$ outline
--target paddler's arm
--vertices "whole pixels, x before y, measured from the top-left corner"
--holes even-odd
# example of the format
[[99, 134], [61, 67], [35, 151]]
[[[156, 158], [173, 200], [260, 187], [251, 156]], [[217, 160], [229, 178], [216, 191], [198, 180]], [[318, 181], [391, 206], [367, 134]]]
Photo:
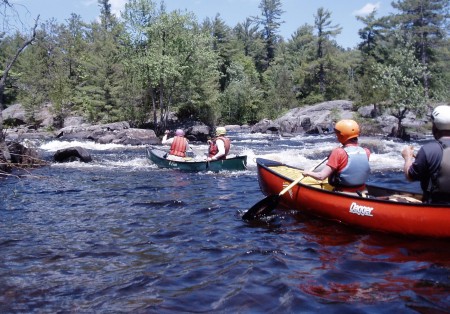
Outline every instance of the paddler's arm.
[[306, 169], [303, 173], [304, 176], [308, 176], [313, 178], [317, 180], [323, 180], [329, 177], [333, 172], [333, 168], [332, 168], [326, 164], [323, 169], [321, 171], [317, 172], [311, 171], [306, 171]]
[[188, 140], [186, 140], [186, 152], [189, 151], [189, 152], [193, 152], [193, 149], [190, 145]]
[[409, 181], [412, 181], [412, 179], [409, 175], [409, 170], [414, 161], [414, 148], [411, 146], [405, 146], [402, 151], [402, 157], [403, 157], [405, 161], [403, 169], [406, 177]]
[[[170, 144], [174, 141], [172, 140], [174, 139], [167, 139], [167, 138], [169, 134], [169, 130], [166, 130], [161, 142], [163, 144]], [[173, 141], [169, 141], [171, 140]]]
[[216, 141], [216, 144], [218, 149], [218, 153], [210, 158], [207, 159], [209, 160], [216, 160], [224, 155], [225, 155], [225, 145], [223, 141], [219, 139], [219, 140]]

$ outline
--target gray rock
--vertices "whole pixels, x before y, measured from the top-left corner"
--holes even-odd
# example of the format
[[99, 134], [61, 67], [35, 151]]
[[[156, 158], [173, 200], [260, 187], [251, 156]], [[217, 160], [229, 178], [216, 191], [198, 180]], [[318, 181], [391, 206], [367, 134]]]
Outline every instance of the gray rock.
[[0, 143], [0, 171], [7, 172], [11, 171], [10, 170], [10, 167], [8, 163], [11, 162], [11, 155], [7, 146], [6, 142], [2, 141]]
[[67, 126], [59, 130], [57, 137], [63, 139], [87, 139], [96, 141], [100, 138], [108, 134], [121, 131], [125, 129], [129, 129], [129, 125], [128, 122], [118, 122], [116, 123], [105, 124], [95, 125], [86, 125], [84, 124], [76, 126]]
[[210, 133], [210, 127], [202, 123], [198, 123], [196, 124], [191, 126], [187, 129], [186, 136], [190, 141], [199, 141], [206, 142]]
[[70, 162], [74, 161], [91, 162], [92, 158], [89, 152], [85, 149], [81, 147], [77, 146], [73, 147], [71, 147], [63, 149], [58, 150], [54, 155], [54, 161], [59, 162]]
[[17, 126], [26, 124], [27, 123], [26, 114], [25, 110], [21, 104], [14, 104], [3, 110], [2, 113], [3, 120], [5, 125], [13, 126]]
[[153, 145], [161, 143], [153, 130], [143, 129], [131, 128], [124, 130], [115, 134], [115, 137], [112, 141], [112, 143], [126, 145]]
[[36, 149], [29, 147], [27, 147], [22, 144], [14, 141], [7, 144], [10, 154], [12, 163], [21, 165], [22, 166], [37, 166], [42, 165], [45, 163], [40, 159]]
[[100, 144], [107, 144], [111, 143], [116, 139], [116, 135], [112, 134], [106, 134], [108, 135], [104, 135], [98, 138], [96, 142]]
[[293, 133], [315, 133], [319, 134], [329, 132], [333, 130], [332, 125], [340, 119], [353, 119], [353, 111], [352, 113], [353, 106], [352, 102], [347, 100], [337, 100], [335, 101], [324, 102], [311, 106], [294, 108], [281, 117], [275, 120], [274, 123], [280, 125], [280, 132]]
[[264, 119], [254, 125], [251, 129], [251, 132], [254, 133], [271, 133], [278, 132], [280, 129], [280, 125], [277, 123], [269, 119]]
[[72, 127], [79, 127], [85, 125], [86, 125], [86, 123], [83, 117], [79, 116], [71, 116], [65, 118], [63, 124], [63, 128]]
[[238, 132], [242, 130], [242, 127], [239, 125], [226, 125], [224, 126], [228, 133], [230, 131], [234, 132]]
[[372, 118], [376, 117], [377, 114], [376, 113], [373, 105], [367, 105], [369, 106], [364, 106], [357, 109], [358, 113], [362, 116], [360, 117], [368, 118]]
[[54, 116], [52, 112], [52, 107], [51, 103], [46, 103], [35, 116], [35, 119], [38, 124], [40, 128], [49, 128], [53, 127], [54, 123]]
[[[352, 102], [347, 100], [335, 100], [321, 103], [309, 106], [294, 108], [289, 111], [281, 117], [273, 121], [267, 119], [263, 119], [252, 127], [252, 132], [259, 132], [263, 133], [276, 132], [284, 136], [287, 134], [325, 134], [333, 131], [334, 124], [341, 119], [354, 119], [365, 122], [361, 125], [361, 135], [380, 136], [395, 136], [398, 123], [398, 121], [394, 116], [384, 113], [376, 112], [373, 105], [361, 107], [356, 112]], [[408, 113], [402, 124], [407, 130], [408, 135], [403, 139], [407, 140], [411, 137], [417, 139], [423, 134], [423, 129], [426, 129], [429, 122], [427, 118], [418, 118], [414, 113]]]

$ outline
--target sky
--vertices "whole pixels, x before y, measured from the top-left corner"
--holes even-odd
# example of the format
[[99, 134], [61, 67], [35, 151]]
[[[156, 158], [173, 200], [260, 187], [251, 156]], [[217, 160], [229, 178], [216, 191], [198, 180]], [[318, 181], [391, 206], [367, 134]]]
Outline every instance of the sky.
[[[364, 25], [356, 19], [356, 15], [364, 16], [376, 9], [378, 13], [377, 17], [385, 16], [393, 11], [389, 0], [281, 0], [283, 12], [281, 19], [284, 23], [280, 27], [280, 35], [289, 40], [293, 33], [301, 26], [305, 24], [314, 25], [314, 17], [318, 8], [322, 7], [331, 12], [332, 25], [338, 25], [343, 28], [341, 34], [336, 37], [337, 43], [345, 48], [354, 48], [360, 40], [358, 36], [358, 30]], [[246, 17], [261, 16], [261, 11], [258, 7], [262, 0], [164, 0], [167, 11], [180, 10], [194, 13], [200, 23], [206, 18], [214, 18], [218, 13], [228, 26], [233, 27], [238, 23], [245, 21]], [[21, 17], [25, 17], [25, 21], [30, 27], [34, 24], [33, 20], [40, 14], [40, 22], [54, 17], [58, 22], [63, 23], [70, 17], [71, 13], [79, 14], [83, 20], [89, 22], [97, 19], [100, 11], [97, 0], [9, 0], [10, 3], [15, 4]], [[127, 0], [110, 0], [113, 13], [119, 14], [124, 7]], [[158, 4], [160, 0], [153, 0]]]

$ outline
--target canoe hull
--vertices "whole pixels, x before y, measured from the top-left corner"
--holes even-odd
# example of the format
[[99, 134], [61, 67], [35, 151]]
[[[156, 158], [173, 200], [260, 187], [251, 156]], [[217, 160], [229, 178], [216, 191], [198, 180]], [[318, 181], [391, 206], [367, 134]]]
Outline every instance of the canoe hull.
[[238, 156], [230, 158], [224, 160], [208, 161], [174, 161], [166, 159], [164, 156], [166, 152], [156, 149], [147, 149], [147, 155], [150, 160], [160, 168], [178, 169], [179, 170], [192, 172], [209, 171], [216, 172], [225, 170], [230, 171], [234, 171], [245, 170], [247, 165], [247, 156]]
[[[370, 198], [334, 192], [317, 187], [304, 184], [300, 182], [280, 198], [280, 205], [285, 208], [298, 210], [321, 217], [363, 229], [412, 236], [446, 238], [450, 238], [450, 207], [446, 205], [433, 205], [418, 203], [397, 202], [375, 198]], [[276, 171], [278, 166], [290, 167], [273, 161], [262, 159], [257, 159], [258, 178], [261, 190], [266, 195], [275, 195], [280, 193], [284, 187], [294, 180]]]

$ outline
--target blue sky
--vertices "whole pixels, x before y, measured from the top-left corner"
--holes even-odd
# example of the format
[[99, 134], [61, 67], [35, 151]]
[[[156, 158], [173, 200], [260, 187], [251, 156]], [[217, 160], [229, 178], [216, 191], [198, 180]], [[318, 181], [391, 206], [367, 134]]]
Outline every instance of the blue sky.
[[[356, 15], [365, 15], [375, 8], [378, 12], [378, 17], [389, 14], [393, 10], [390, 4], [391, 0], [375, 0], [371, 1], [363, 0], [281, 0], [285, 12], [282, 16], [283, 23], [280, 29], [280, 34], [288, 40], [298, 27], [304, 24], [314, 24], [314, 15], [319, 7], [323, 7], [331, 12], [332, 25], [338, 24], [343, 28], [342, 33], [336, 37], [337, 43], [346, 48], [353, 48], [359, 41], [358, 30], [363, 25], [356, 20]], [[200, 23], [207, 17], [214, 18], [218, 12], [227, 25], [234, 27], [238, 22], [242, 22], [248, 17], [260, 15], [259, 5], [261, 0], [165, 0], [167, 11], [178, 10], [193, 12]], [[33, 24], [33, 20], [39, 13], [41, 21], [53, 18], [62, 23], [73, 13], [79, 14], [84, 20], [89, 21], [95, 20], [99, 14], [98, 0], [10, 0], [10, 3], [22, 5], [18, 7], [22, 17], [26, 16], [29, 25]], [[119, 13], [123, 8], [127, 0], [110, 0], [114, 12]], [[159, 4], [159, 0], [154, 0]]]

